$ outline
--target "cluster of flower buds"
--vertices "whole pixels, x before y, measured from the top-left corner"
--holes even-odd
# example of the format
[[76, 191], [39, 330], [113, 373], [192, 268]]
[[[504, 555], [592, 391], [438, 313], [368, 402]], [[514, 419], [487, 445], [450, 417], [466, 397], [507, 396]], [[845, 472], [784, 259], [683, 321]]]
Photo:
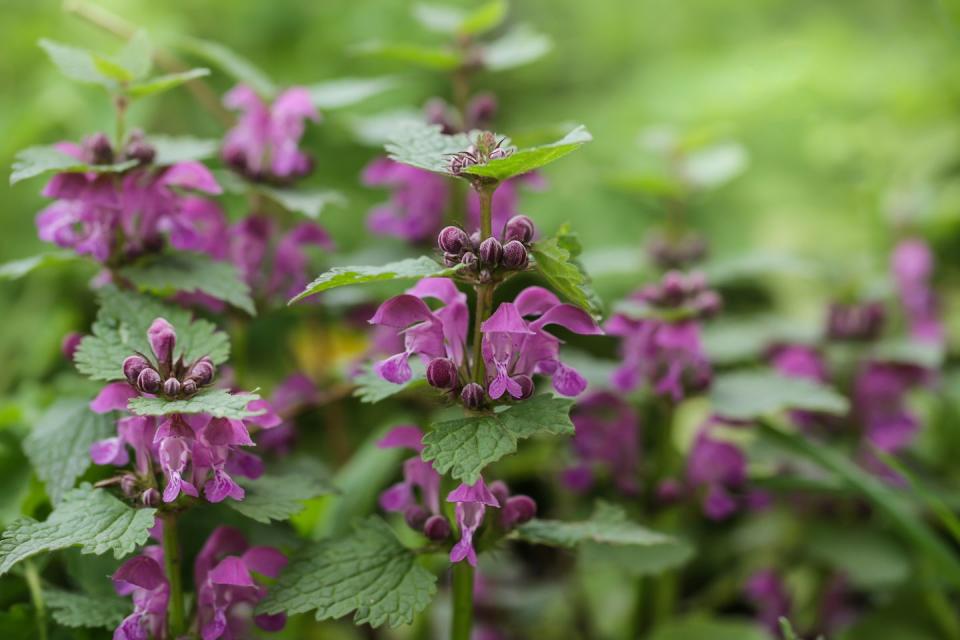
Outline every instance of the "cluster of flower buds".
[[503, 531], [507, 532], [533, 519], [537, 513], [537, 505], [534, 499], [526, 495], [520, 494], [511, 495], [508, 486], [502, 481], [497, 480], [491, 483], [488, 488], [500, 505], [498, 524]]
[[101, 132], [93, 134], [84, 139], [81, 146], [83, 160], [89, 164], [102, 165], [131, 160], [135, 160], [141, 164], [148, 164], [153, 161], [156, 153], [155, 148], [146, 141], [143, 131], [135, 130], [130, 133], [123, 149], [118, 154], [114, 149], [108, 136]]
[[156, 318], [147, 332], [149, 342], [156, 359], [156, 363], [151, 362], [147, 357], [139, 353], [126, 358], [123, 363], [123, 373], [128, 383], [141, 392], [151, 394], [159, 394], [170, 399], [188, 397], [194, 394], [201, 388], [211, 384], [215, 374], [215, 366], [208, 357], [202, 357], [191, 363], [185, 364], [181, 357], [174, 361], [173, 357], [176, 343], [176, 336], [173, 326], [163, 318]]
[[692, 232], [677, 238], [670, 238], [661, 234], [656, 234], [651, 238], [646, 247], [648, 255], [652, 263], [662, 270], [677, 269], [684, 269], [700, 262], [706, 257], [708, 248], [706, 240], [698, 233]]
[[464, 271], [473, 273], [478, 276], [481, 282], [490, 282], [497, 270], [512, 271], [520, 271], [527, 268], [529, 261], [528, 249], [535, 232], [534, 224], [528, 216], [518, 215], [511, 218], [505, 226], [502, 241], [492, 236], [482, 240], [478, 232], [469, 236], [460, 227], [450, 226], [443, 228], [438, 237], [438, 244], [443, 253], [444, 264], [451, 267], [460, 264], [466, 265]]
[[886, 309], [881, 301], [845, 304], [839, 303], [834, 303], [829, 306], [826, 331], [829, 339], [841, 341], [872, 341], [879, 337], [884, 327], [886, 319]]
[[512, 148], [502, 146], [505, 139], [497, 140], [494, 134], [488, 131], [484, 131], [478, 135], [476, 143], [469, 146], [466, 150], [458, 152], [452, 155], [449, 161], [449, 171], [454, 175], [459, 175], [469, 166], [486, 164], [488, 161], [509, 157], [513, 152]]
[[718, 294], [708, 287], [705, 277], [699, 271], [686, 274], [676, 271], [670, 271], [664, 275], [661, 281], [644, 287], [636, 296], [638, 300], [657, 309], [664, 310], [682, 310], [697, 318], [708, 318], [714, 316], [720, 310], [722, 302]]

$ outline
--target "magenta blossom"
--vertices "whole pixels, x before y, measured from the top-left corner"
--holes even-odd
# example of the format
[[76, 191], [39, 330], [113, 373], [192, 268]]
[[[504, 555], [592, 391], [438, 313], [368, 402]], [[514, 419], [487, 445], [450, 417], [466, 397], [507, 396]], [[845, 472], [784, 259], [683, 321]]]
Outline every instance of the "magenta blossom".
[[713, 418], [700, 428], [687, 460], [686, 479], [688, 484], [702, 495], [704, 514], [712, 520], [722, 520], [728, 518], [741, 507], [736, 494], [746, 486], [746, 458], [743, 452], [733, 443], [718, 439], [710, 433], [716, 424], [723, 424], [718, 420]]
[[163, 554], [160, 546], [148, 546], [143, 549], [142, 555], [131, 558], [123, 563], [112, 576], [115, 589], [119, 596], [132, 596], [134, 607], [133, 613], [125, 618], [114, 631], [113, 640], [146, 640], [165, 636], [167, 610], [169, 602], [169, 583], [163, 569]]
[[477, 562], [476, 551], [473, 544], [473, 537], [483, 522], [485, 510], [487, 506], [498, 508], [502, 506], [481, 478], [471, 485], [462, 484], [447, 496], [447, 501], [456, 503], [455, 513], [460, 533], [460, 539], [453, 547], [450, 554], [450, 562], [455, 563], [467, 560], [470, 565], [476, 566]]
[[928, 244], [919, 238], [903, 239], [894, 249], [891, 259], [891, 271], [896, 284], [901, 303], [908, 322], [911, 336], [917, 340], [939, 344], [944, 341], [944, 330], [939, 311], [939, 302], [931, 284], [934, 267], [934, 256]]
[[578, 402], [570, 416], [577, 430], [571, 444], [578, 463], [564, 472], [563, 477], [566, 485], [577, 492], [587, 491], [595, 481], [595, 472], [598, 467], [609, 473], [618, 489], [625, 494], [636, 494], [638, 488], [636, 479], [639, 461], [639, 418], [633, 408], [618, 395], [607, 391], [602, 391], [591, 394]]
[[907, 405], [907, 392], [928, 382], [930, 375], [927, 370], [912, 365], [881, 362], [868, 362], [858, 373], [854, 383], [853, 398], [853, 409], [864, 430], [863, 435], [870, 444], [887, 453], [898, 452], [910, 444], [920, 426], [920, 422]]
[[226, 135], [222, 151], [223, 160], [238, 172], [253, 180], [273, 182], [289, 182], [308, 174], [312, 169], [312, 159], [299, 149], [300, 140], [304, 133], [306, 120], [319, 121], [319, 115], [312, 102], [308, 90], [302, 87], [293, 87], [277, 96], [272, 105], [268, 104], [249, 86], [240, 84], [224, 96], [224, 103], [228, 108], [241, 112], [237, 122]]
[[779, 618], [790, 616], [792, 605], [790, 597], [782, 578], [770, 568], [753, 573], [748, 580], [744, 588], [744, 593], [746, 597], [756, 610], [759, 622], [774, 635], [779, 635]]
[[[771, 364], [778, 372], [787, 377], [806, 379], [817, 382], [828, 382], [828, 373], [824, 359], [817, 349], [806, 345], [780, 345], [775, 347], [770, 351], [769, 358]], [[823, 422], [828, 418], [823, 414], [800, 410], [793, 410], [789, 413], [792, 420], [799, 428], [810, 429]]]
[[440, 515], [440, 491], [441, 477], [428, 462], [423, 461], [420, 454], [423, 448], [421, 441], [423, 434], [418, 427], [411, 425], [404, 425], [393, 428], [377, 445], [382, 448], [405, 448], [414, 451], [416, 455], [406, 460], [403, 466], [403, 480], [384, 491], [379, 498], [380, 507], [386, 511], [402, 513], [410, 526], [415, 529], [421, 529], [431, 515]]

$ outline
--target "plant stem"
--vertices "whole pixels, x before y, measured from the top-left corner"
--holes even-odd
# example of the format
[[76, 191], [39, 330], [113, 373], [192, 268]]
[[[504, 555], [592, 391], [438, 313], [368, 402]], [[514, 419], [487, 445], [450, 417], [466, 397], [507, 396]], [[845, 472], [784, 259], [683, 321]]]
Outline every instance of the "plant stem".
[[481, 235], [481, 241], [492, 235], [492, 197], [498, 185], [496, 182], [491, 184], [480, 184], [475, 187], [478, 194], [480, 203], [481, 223], [480, 231]]
[[450, 640], [470, 640], [471, 634], [473, 614], [473, 597], [474, 569], [468, 562], [460, 562], [453, 566], [453, 610]]
[[178, 638], [184, 631], [184, 604], [182, 586], [181, 566], [182, 562], [177, 530], [177, 514], [169, 513], [163, 516], [163, 546], [165, 569], [170, 587], [170, 599], [168, 625], [168, 636], [172, 638]]
[[122, 95], [116, 95], [114, 101], [116, 116], [115, 143], [115, 152], [119, 155], [124, 146], [126, 115], [126, 111], [128, 104], [127, 98]]
[[40, 578], [36, 566], [31, 560], [27, 560], [24, 565], [25, 577], [35, 611], [35, 617], [37, 626], [38, 640], [46, 640], [48, 636], [47, 631], [46, 616], [45, 605], [40, 582]]
[[473, 359], [473, 381], [485, 387], [485, 367], [482, 350], [482, 333], [480, 328], [482, 324], [491, 314], [494, 288], [492, 285], [478, 285], [476, 289], [477, 294], [474, 326]]

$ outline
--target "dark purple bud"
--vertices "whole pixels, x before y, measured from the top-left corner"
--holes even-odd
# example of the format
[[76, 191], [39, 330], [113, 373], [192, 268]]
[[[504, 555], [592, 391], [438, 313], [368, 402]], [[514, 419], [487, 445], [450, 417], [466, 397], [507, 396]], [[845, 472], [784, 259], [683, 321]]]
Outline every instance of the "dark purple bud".
[[505, 505], [510, 496], [509, 489], [505, 482], [498, 480], [489, 484], [488, 488], [492, 495], [494, 496], [501, 507]]
[[181, 386], [181, 391], [184, 395], [189, 396], [194, 394], [198, 390], [198, 386], [195, 380], [188, 378], [184, 380]]
[[87, 137], [84, 141], [83, 146], [91, 164], [111, 164], [114, 160], [114, 153], [108, 136], [101, 132]]
[[512, 149], [504, 148], [499, 146], [490, 152], [488, 157], [492, 160], [499, 159], [507, 157], [512, 154]]
[[189, 372], [188, 377], [193, 379], [198, 386], [206, 386], [212, 382], [215, 372], [215, 368], [211, 360], [205, 357], [198, 360], [191, 368]]
[[437, 542], [447, 539], [451, 533], [451, 528], [447, 519], [441, 515], [432, 515], [426, 521], [423, 527], [423, 533], [429, 540]]
[[136, 386], [140, 375], [143, 370], [150, 367], [150, 363], [143, 357], [139, 355], [133, 355], [126, 358], [123, 363], [122, 368], [124, 376], [130, 384]]
[[418, 505], [412, 505], [404, 511], [404, 520], [410, 528], [416, 531], [421, 531], [430, 514], [426, 509]]
[[695, 304], [697, 312], [704, 317], [712, 317], [719, 313], [722, 306], [722, 301], [720, 297], [715, 291], [707, 290], [699, 294], [695, 300]]
[[512, 380], [516, 382], [521, 388], [521, 395], [520, 399], [526, 399], [531, 398], [535, 390], [535, 386], [531, 377], [526, 375], [521, 374], [512, 377]]
[[495, 96], [490, 93], [482, 93], [472, 98], [467, 107], [467, 112], [466, 117], [468, 128], [475, 129], [479, 129], [486, 128], [491, 122], [497, 111], [497, 102]]
[[527, 495], [516, 495], [509, 498], [506, 503], [501, 514], [501, 522], [505, 529], [510, 529], [518, 525], [524, 524], [534, 518], [537, 512], [537, 506], [535, 501]]
[[174, 377], [169, 377], [163, 384], [163, 392], [166, 396], [175, 397], [179, 395], [181, 388], [180, 381]]
[[153, 351], [162, 367], [165, 366], [169, 368], [172, 364], [174, 350], [176, 342], [176, 336], [174, 328], [166, 319], [159, 317], [154, 320], [147, 332], [147, 337]]
[[681, 499], [683, 495], [683, 488], [677, 480], [673, 479], [666, 479], [659, 484], [656, 491], [656, 497], [661, 503], [668, 504], [674, 503]]
[[161, 495], [157, 489], [151, 487], [145, 490], [141, 495], [141, 502], [148, 507], [158, 507], [161, 503]]
[[426, 377], [429, 384], [434, 387], [440, 389], [451, 390], [456, 388], [459, 382], [457, 365], [451, 360], [446, 358], [434, 358], [428, 365], [426, 371]]
[[159, 373], [151, 367], [147, 367], [140, 372], [137, 378], [136, 387], [141, 391], [145, 393], [157, 393], [160, 389], [162, 384], [162, 380]]
[[687, 289], [685, 276], [680, 272], [676, 271], [671, 271], [664, 275], [662, 282], [661, 294], [664, 302], [671, 303], [676, 303], [682, 301]]
[[84, 335], [78, 332], [70, 332], [63, 337], [61, 344], [61, 352], [67, 359], [73, 361], [75, 353], [84, 336]]
[[503, 245], [503, 255], [502, 264], [504, 268], [512, 270], [521, 270], [526, 268], [529, 260], [526, 248], [519, 240], [512, 240]]
[[446, 267], [453, 267], [461, 263], [461, 258], [458, 254], [448, 253], [443, 253], [443, 262]]
[[474, 252], [476, 253], [479, 249], [480, 244], [481, 240], [480, 233], [479, 231], [474, 231], [469, 237], [470, 242]]
[[132, 497], [136, 494], [138, 481], [135, 475], [131, 474], [126, 474], [121, 477], [120, 484], [121, 489], [124, 495], [128, 497]]
[[468, 246], [469, 238], [464, 230], [455, 226], [447, 226], [441, 230], [438, 236], [438, 244], [441, 250], [447, 253], [458, 255]]
[[143, 164], [148, 164], [154, 161], [156, 152], [155, 148], [144, 140], [140, 139], [128, 142], [124, 150], [124, 155], [127, 159], [136, 160]]
[[499, 241], [493, 237], [489, 237], [482, 242], [479, 249], [479, 258], [483, 264], [495, 268], [499, 265], [503, 255], [503, 247]]
[[484, 284], [492, 282], [492, 272], [488, 269], [482, 269], [479, 274], [479, 282]]
[[535, 227], [533, 221], [528, 217], [524, 215], [517, 215], [509, 219], [505, 227], [504, 238], [504, 242], [509, 242], [515, 240], [523, 244], [527, 244], [531, 242], [535, 233]]
[[463, 255], [460, 260], [461, 263], [467, 266], [468, 269], [473, 268], [476, 264], [478, 260], [476, 254], [470, 251], [466, 251]]
[[466, 408], [473, 410], [478, 410], [483, 407], [485, 400], [485, 392], [482, 386], [476, 383], [470, 383], [465, 385], [461, 392], [461, 401]]

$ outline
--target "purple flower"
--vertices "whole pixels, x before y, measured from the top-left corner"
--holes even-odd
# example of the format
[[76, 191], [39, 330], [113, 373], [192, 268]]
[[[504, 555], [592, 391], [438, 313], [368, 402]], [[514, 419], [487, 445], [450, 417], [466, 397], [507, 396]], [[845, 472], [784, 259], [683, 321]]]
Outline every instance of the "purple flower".
[[928, 244], [919, 238], [909, 238], [901, 241], [895, 248], [891, 257], [891, 270], [909, 326], [911, 336], [921, 341], [938, 344], [944, 341], [944, 328], [940, 317], [938, 298], [931, 285], [934, 267], [934, 256]]
[[224, 103], [228, 108], [241, 112], [237, 122], [226, 135], [222, 151], [223, 160], [237, 171], [251, 179], [276, 182], [288, 182], [304, 176], [312, 170], [312, 161], [298, 146], [305, 129], [305, 120], [317, 122], [320, 116], [312, 103], [308, 90], [302, 87], [294, 87], [282, 92], [270, 106], [251, 88], [242, 84], [233, 88], [224, 98]]
[[[250, 611], [267, 593], [266, 587], [256, 582], [253, 575], [257, 574], [276, 579], [287, 562], [286, 557], [275, 548], [263, 546], [251, 548], [238, 530], [228, 527], [218, 527], [211, 535], [197, 556], [194, 567], [195, 584], [197, 590], [198, 626], [203, 640], [244, 638], [250, 636], [249, 628]], [[265, 631], [278, 631], [285, 625], [286, 617], [283, 613], [274, 615], [258, 615], [253, 617], [254, 624]]]
[[709, 433], [719, 421], [714, 418], [701, 427], [688, 457], [686, 471], [686, 481], [692, 487], [701, 491], [703, 495], [703, 507], [705, 515], [712, 520], [724, 520], [737, 511], [739, 507], [738, 501], [733, 493], [743, 488], [746, 482], [746, 459], [742, 451], [734, 444], [716, 438]]
[[[804, 345], [779, 345], [771, 350], [769, 357], [771, 365], [781, 374], [788, 377], [807, 379], [818, 382], [824, 382], [828, 381], [828, 375], [823, 357], [815, 348]], [[799, 410], [794, 410], [789, 413], [792, 420], [799, 428], [810, 429], [828, 419], [825, 415], [814, 412]]]
[[143, 555], [134, 557], [124, 562], [117, 570], [112, 577], [116, 592], [121, 596], [132, 596], [134, 607], [133, 613], [124, 619], [116, 629], [113, 636], [114, 640], [148, 640], [152, 638], [164, 637], [166, 633], [166, 617], [169, 600], [169, 584], [162, 567], [163, 559], [162, 550], [156, 546], [148, 546], [143, 549]]
[[476, 566], [477, 560], [476, 552], [472, 542], [477, 529], [482, 525], [486, 506], [500, 507], [498, 500], [486, 486], [482, 478], [472, 485], [462, 484], [448, 495], [447, 501], [456, 503], [455, 513], [460, 533], [460, 539], [453, 547], [450, 554], [450, 561], [455, 563], [467, 560], [471, 566]]
[[405, 448], [413, 450], [417, 455], [406, 460], [403, 466], [403, 480], [384, 491], [379, 498], [380, 505], [385, 511], [411, 514], [415, 512], [435, 515], [440, 513], [440, 505], [439, 501], [441, 477], [428, 462], [423, 461], [420, 455], [423, 447], [421, 443], [423, 433], [418, 427], [411, 425], [402, 425], [394, 428], [382, 439], [377, 443], [380, 448]]
[[607, 470], [619, 490], [626, 494], [632, 495], [638, 492], [637, 479], [639, 459], [639, 419], [633, 408], [618, 395], [610, 392], [603, 391], [591, 394], [577, 403], [571, 416], [577, 431], [572, 441], [573, 450], [578, 460], [576, 465], [566, 470], [563, 477], [568, 487], [576, 491], [586, 491], [594, 484], [594, 468], [600, 467]]
[[919, 420], [910, 410], [907, 404], [907, 393], [928, 380], [929, 372], [918, 367], [899, 363], [869, 362], [859, 371], [854, 382], [853, 399], [854, 412], [863, 426], [865, 439], [871, 444], [886, 453], [895, 453], [909, 445], [920, 426]]
[[756, 610], [758, 619], [773, 635], [778, 636], [779, 632], [779, 618], [788, 617], [791, 611], [791, 600], [784, 583], [780, 576], [774, 570], [766, 569], [754, 573], [748, 580], [744, 588], [744, 592], [747, 598]]

